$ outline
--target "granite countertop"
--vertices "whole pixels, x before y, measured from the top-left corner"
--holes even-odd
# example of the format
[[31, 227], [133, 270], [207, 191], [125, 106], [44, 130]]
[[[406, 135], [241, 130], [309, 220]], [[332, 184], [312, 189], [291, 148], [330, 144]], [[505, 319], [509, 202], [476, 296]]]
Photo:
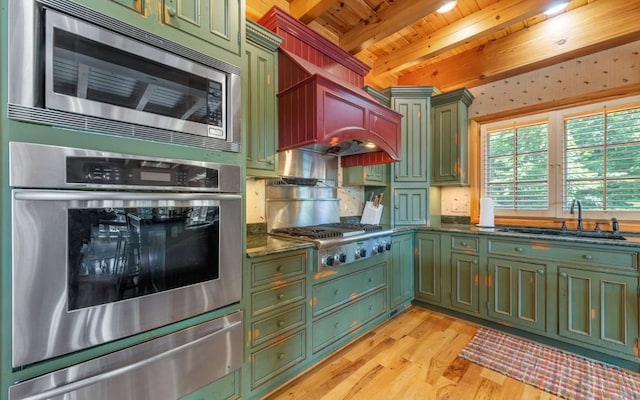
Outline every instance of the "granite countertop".
[[596, 244], [601, 245], [603, 244], [624, 247], [640, 248], [640, 235], [633, 233], [620, 232], [622, 236], [626, 239], [624, 240], [595, 238], [557, 235], [549, 235], [530, 233], [525, 233], [510, 231], [503, 231], [502, 227], [490, 228], [480, 228], [474, 225], [462, 224], [443, 224], [439, 226], [430, 227], [426, 226], [414, 227], [414, 229], [419, 230], [466, 233], [491, 236], [498, 236], [504, 238], [519, 238], [545, 240], [550, 240], [573, 243]]
[[248, 233], [246, 239], [246, 245], [247, 249], [246, 253], [248, 257], [256, 257], [279, 253], [294, 250], [310, 248], [315, 245], [311, 242], [307, 242], [285, 239], [272, 236], [265, 233]]
[[[606, 245], [640, 249], [640, 235], [633, 233], [621, 233], [626, 240], [619, 240], [553, 235], [549, 235], [515, 232], [505, 232], [499, 227], [489, 229], [467, 224], [443, 224], [439, 226], [409, 226], [390, 228], [396, 233], [415, 231], [427, 231], [472, 234], [505, 238], [512, 238], [546, 240], [552, 240], [560, 242]], [[247, 249], [246, 253], [248, 257], [257, 257], [295, 250], [313, 248], [315, 243], [276, 237], [260, 231], [255, 232], [250, 230], [247, 235], [246, 242]]]

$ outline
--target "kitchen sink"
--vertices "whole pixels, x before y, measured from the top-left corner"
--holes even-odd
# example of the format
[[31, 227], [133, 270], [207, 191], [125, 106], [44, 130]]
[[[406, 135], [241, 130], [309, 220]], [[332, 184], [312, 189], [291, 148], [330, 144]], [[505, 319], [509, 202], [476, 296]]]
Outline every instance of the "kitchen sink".
[[626, 240], [620, 233], [606, 232], [582, 231], [557, 229], [553, 228], [518, 227], [502, 227], [498, 231], [540, 235], [545, 235], [566, 237], [587, 238], [613, 240]]

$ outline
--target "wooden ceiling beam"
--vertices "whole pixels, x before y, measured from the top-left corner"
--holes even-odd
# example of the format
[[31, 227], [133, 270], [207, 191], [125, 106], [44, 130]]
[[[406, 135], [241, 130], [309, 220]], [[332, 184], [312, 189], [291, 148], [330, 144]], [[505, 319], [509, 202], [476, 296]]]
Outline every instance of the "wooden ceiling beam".
[[599, 51], [640, 40], [640, 2], [624, 0], [608, 0], [594, 2], [557, 16], [507, 37], [414, 71], [398, 78], [398, 85], [433, 85], [444, 91], [452, 90], [463, 87], [474, 87], [552, 65]]
[[376, 22], [365, 21], [340, 37], [340, 47], [349, 52], [355, 54], [370, 46], [376, 42], [385, 38], [403, 29], [429, 14], [435, 12], [442, 4], [444, 0], [425, 0], [421, 1], [411, 0], [398, 0], [391, 2], [390, 6], [386, 8], [377, 14]]
[[337, 2], [334, 0], [292, 0], [289, 4], [289, 13], [296, 18], [306, 24], [308, 24], [323, 14], [332, 6]]
[[474, 40], [501, 30], [516, 23], [542, 13], [548, 5], [548, 0], [507, 0], [498, 2], [449, 25], [426, 38], [415, 42], [389, 54], [376, 59], [372, 73], [374, 77], [384, 73], [394, 73], [446, 52]]

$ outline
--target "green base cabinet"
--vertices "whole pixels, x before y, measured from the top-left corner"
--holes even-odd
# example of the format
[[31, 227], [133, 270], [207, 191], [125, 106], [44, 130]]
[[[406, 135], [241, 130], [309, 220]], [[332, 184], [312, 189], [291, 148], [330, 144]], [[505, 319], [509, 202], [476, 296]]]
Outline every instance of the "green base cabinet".
[[487, 285], [488, 295], [488, 317], [498, 321], [502, 321], [515, 327], [538, 332], [546, 332], [547, 285], [546, 281], [547, 267], [544, 263], [526, 263], [506, 258], [488, 258], [488, 273], [489, 279]]
[[433, 161], [431, 184], [436, 186], [453, 185], [468, 185], [468, 108], [471, 104], [473, 97], [469, 91], [465, 88], [435, 96], [431, 100], [431, 113], [433, 137], [432, 155]]
[[277, 91], [278, 85], [277, 76], [277, 51], [283, 38], [247, 19], [246, 74], [248, 84], [243, 85], [243, 102], [246, 106], [247, 122], [246, 146], [247, 150], [247, 176], [276, 177], [277, 173], [276, 153], [277, 147]]
[[441, 238], [439, 233], [416, 232], [414, 241], [415, 251], [414, 273], [415, 299], [428, 303], [438, 305], [442, 305], [442, 280], [440, 242]]
[[390, 309], [394, 310], [412, 300], [414, 296], [414, 254], [413, 250], [414, 242], [414, 236], [413, 232], [408, 232], [392, 235], [392, 243], [391, 256], [389, 270], [389, 275]]
[[480, 307], [479, 290], [480, 280], [479, 275], [480, 271], [479, 266], [479, 257], [474, 255], [455, 253], [451, 253], [450, 269], [451, 277], [451, 289], [450, 304], [452, 308], [466, 313], [470, 313], [476, 315], [480, 313]]
[[274, 389], [299, 372], [308, 356], [307, 348], [308, 282], [308, 251], [302, 250], [260, 257], [248, 258], [245, 264], [244, 280], [245, 324], [245, 364], [243, 368], [242, 397], [250, 398], [259, 397]]
[[636, 273], [629, 274], [606, 272], [600, 272], [564, 266], [559, 266], [559, 333], [562, 337], [594, 345], [603, 349], [610, 350], [630, 355], [636, 355], [639, 334], [638, 327], [638, 277]]

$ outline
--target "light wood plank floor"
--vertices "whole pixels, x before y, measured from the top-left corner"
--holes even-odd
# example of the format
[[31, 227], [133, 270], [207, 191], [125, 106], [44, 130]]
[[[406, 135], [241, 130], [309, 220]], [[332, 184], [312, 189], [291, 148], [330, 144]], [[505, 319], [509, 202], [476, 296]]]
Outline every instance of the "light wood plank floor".
[[357, 400], [462, 399], [505, 399], [509, 400], [530, 399], [560, 399], [545, 392], [457, 357], [460, 352], [476, 332], [477, 326], [468, 322], [418, 307], [412, 307], [340, 350], [306, 373], [268, 396], [268, 400], [300, 399], [307, 400], [333, 400], [348, 399]]

